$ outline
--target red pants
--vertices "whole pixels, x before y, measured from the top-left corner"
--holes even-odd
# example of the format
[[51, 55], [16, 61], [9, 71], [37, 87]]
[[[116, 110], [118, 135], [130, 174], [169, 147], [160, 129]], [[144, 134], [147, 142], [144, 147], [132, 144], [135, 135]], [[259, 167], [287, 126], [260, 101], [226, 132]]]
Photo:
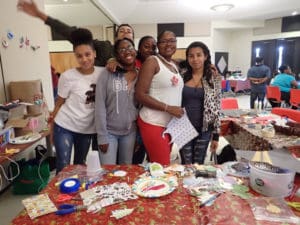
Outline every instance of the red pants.
[[140, 133], [147, 152], [149, 156], [150, 162], [155, 162], [159, 163], [163, 165], [168, 165], [170, 164], [170, 160], [171, 144], [169, 144], [170, 140], [170, 135], [166, 134], [162, 138], [162, 134], [166, 128], [162, 127], [153, 125], [146, 123], [139, 117], [138, 116], [137, 125], [138, 123]]

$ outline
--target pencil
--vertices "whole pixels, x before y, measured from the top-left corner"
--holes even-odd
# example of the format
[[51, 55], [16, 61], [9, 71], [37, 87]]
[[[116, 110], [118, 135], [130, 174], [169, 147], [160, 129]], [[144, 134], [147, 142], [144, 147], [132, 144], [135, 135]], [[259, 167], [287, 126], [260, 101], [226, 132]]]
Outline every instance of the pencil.
[[208, 203], [215, 200], [217, 198], [222, 194], [220, 193], [218, 193], [214, 195], [202, 203], [200, 204], [200, 208], [201, 208], [207, 204]]

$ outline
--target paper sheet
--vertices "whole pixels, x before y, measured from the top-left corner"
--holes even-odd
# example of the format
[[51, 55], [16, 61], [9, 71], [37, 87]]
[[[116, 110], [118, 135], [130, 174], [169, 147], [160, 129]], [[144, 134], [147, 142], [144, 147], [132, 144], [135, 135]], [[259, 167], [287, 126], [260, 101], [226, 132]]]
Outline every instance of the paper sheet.
[[180, 149], [186, 144], [198, 135], [200, 135], [198, 133], [189, 120], [187, 116], [186, 112], [184, 112], [184, 115], [180, 118], [173, 117], [171, 121], [168, 123], [167, 128], [163, 133], [163, 137], [168, 132], [171, 136], [171, 142], [169, 143], [175, 143], [178, 147]]
[[50, 199], [47, 194], [41, 194], [36, 196], [35, 196], [22, 200], [23, 205], [24, 205], [29, 216], [32, 219], [36, 218], [36, 217], [51, 213], [57, 211], [57, 209], [54, 204]]

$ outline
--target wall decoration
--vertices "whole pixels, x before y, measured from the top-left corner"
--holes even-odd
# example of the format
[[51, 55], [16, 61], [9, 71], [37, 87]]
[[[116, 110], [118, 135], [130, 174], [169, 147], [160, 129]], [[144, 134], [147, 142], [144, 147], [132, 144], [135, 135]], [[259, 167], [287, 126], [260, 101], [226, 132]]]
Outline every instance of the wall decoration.
[[9, 46], [9, 45], [6, 39], [4, 38], [3, 37], [1, 42], [3, 47], [6, 48]]
[[10, 41], [11, 40], [14, 38], [14, 34], [10, 31], [8, 31], [7, 33], [7, 37]]

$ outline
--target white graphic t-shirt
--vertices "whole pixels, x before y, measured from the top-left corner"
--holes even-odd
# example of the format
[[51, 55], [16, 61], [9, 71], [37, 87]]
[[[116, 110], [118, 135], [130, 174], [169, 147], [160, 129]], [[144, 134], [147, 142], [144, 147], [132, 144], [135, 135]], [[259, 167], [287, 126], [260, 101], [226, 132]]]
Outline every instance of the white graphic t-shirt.
[[98, 78], [102, 70], [105, 70], [105, 68], [99, 67], [95, 67], [93, 74], [84, 75], [80, 73], [77, 69], [70, 69], [63, 73], [59, 79], [58, 88], [58, 95], [61, 97], [66, 99], [64, 104], [62, 105], [55, 118], [55, 123], [64, 128], [78, 133], [91, 134], [96, 132], [95, 127], [94, 116], [95, 104], [94, 100], [95, 96], [95, 89]]

